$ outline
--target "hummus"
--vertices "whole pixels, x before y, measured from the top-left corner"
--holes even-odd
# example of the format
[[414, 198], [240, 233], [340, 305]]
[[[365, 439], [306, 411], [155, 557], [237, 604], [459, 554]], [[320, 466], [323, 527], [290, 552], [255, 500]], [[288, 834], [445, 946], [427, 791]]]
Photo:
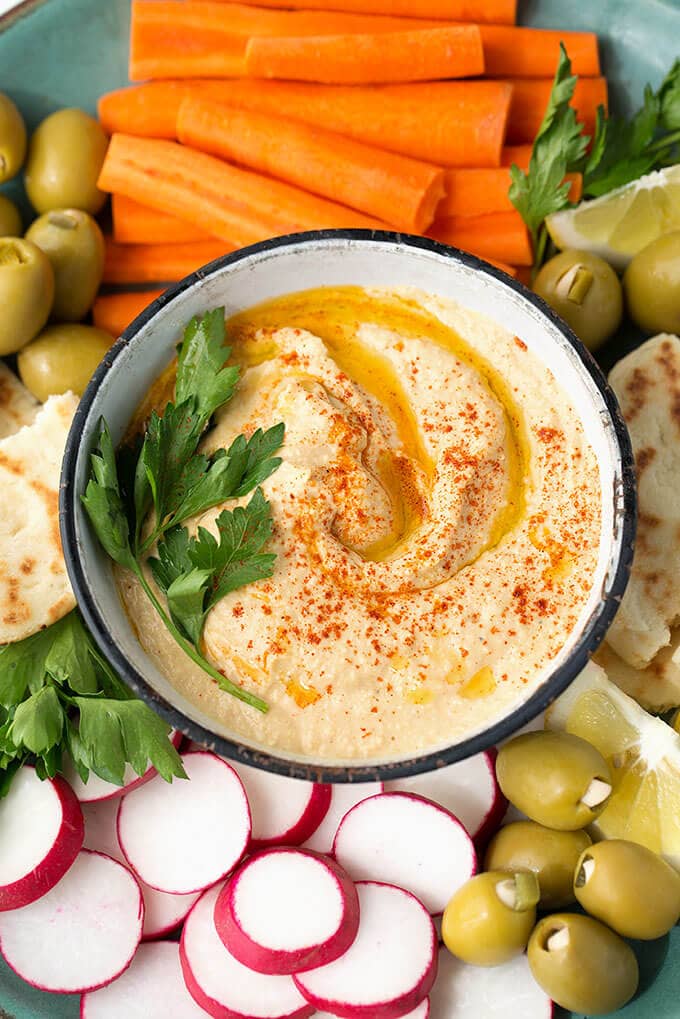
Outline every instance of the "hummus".
[[[243, 376], [235, 398], [220, 413], [204, 444], [207, 451], [227, 447], [237, 434], [285, 421], [283, 464], [262, 486], [273, 510], [275, 575], [228, 595], [211, 610], [204, 632], [204, 653], [216, 667], [269, 702], [266, 716], [223, 692], [177, 648], [133, 577], [119, 573], [122, 596], [144, 646], [179, 692], [226, 731], [254, 746], [336, 762], [388, 758], [423, 752], [462, 739], [504, 715], [537, 686], [568, 639], [586, 603], [596, 570], [600, 531], [600, 488], [597, 462], [571, 403], [553, 376], [523, 342], [496, 323], [457, 304], [414, 291], [382, 291], [342, 288], [303, 292], [270, 302], [232, 319], [228, 328]], [[211, 527], [220, 507], [188, 525]]]

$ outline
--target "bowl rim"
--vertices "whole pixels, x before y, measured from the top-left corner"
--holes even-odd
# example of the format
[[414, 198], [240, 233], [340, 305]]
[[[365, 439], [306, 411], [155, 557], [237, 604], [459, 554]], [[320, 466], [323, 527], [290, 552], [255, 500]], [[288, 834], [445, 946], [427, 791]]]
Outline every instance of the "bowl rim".
[[[633, 557], [637, 515], [636, 478], [631, 440], [615, 395], [594, 358], [557, 314], [542, 299], [500, 269], [471, 254], [424, 237], [388, 231], [353, 229], [338, 229], [289, 234], [257, 243], [223, 255], [166, 289], [121, 334], [95, 372], [77, 408], [67, 440], [62, 467], [59, 504], [60, 531], [66, 565], [79, 609], [101, 653], [138, 697], [154, 709], [170, 725], [203, 746], [233, 761], [288, 777], [323, 782], [354, 782], [385, 781], [420, 774], [453, 764], [488, 749], [512, 735], [550, 705], [586, 665], [590, 657], [603, 640], [627, 586]], [[442, 749], [389, 762], [334, 765], [295, 760], [239, 743], [237, 739], [220, 736], [187, 716], [156, 691], [127, 658], [112, 638], [94, 599], [76, 533], [79, 493], [75, 491], [75, 469], [81, 451], [83, 428], [101, 384], [142, 328], [166, 305], [204, 279], [239, 261], [282, 248], [331, 240], [378, 243], [423, 250], [451, 260], [489, 276], [533, 304], [570, 343], [601, 396], [612, 424], [618, 452], [614, 473], [620, 475], [620, 504], [614, 515], [613, 539], [620, 535], [617, 561], [613, 560], [598, 604], [587, 620], [567, 659], [556, 668], [529, 698], [498, 721], [467, 738]]]

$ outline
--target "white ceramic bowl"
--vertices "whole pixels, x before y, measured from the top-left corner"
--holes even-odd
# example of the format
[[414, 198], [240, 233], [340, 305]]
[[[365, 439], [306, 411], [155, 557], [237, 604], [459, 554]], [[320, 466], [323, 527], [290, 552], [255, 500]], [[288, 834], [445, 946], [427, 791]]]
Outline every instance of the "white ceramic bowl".
[[[629, 439], [614, 396], [590, 355], [562, 322], [540, 299], [503, 273], [469, 255], [422, 238], [360, 231], [326, 231], [283, 237], [244, 249], [211, 263], [166, 292], [135, 320], [106, 356], [83, 397], [75, 417], [64, 461], [61, 506], [62, 540], [71, 579], [82, 612], [102, 652], [130, 686], [173, 726], [223, 755], [294, 777], [349, 781], [392, 778], [431, 769], [464, 758], [505, 738], [543, 710], [577, 675], [604, 636], [625, 588], [631, 563], [635, 521], [635, 483]], [[150, 660], [138, 642], [115, 589], [110, 564], [93, 535], [80, 504], [100, 418], [105, 417], [117, 443], [152, 382], [172, 359], [177, 337], [190, 317], [214, 306], [225, 305], [227, 316], [272, 297], [303, 289], [347, 284], [389, 287], [412, 286], [458, 301], [497, 320], [520, 337], [555, 375], [573, 403], [596, 454], [600, 468], [602, 525], [599, 560], [589, 599], [571, 635], [544, 681], [509, 713], [468, 738], [414, 758], [367, 761], [350, 766], [321, 762], [247, 745], [184, 698]]]

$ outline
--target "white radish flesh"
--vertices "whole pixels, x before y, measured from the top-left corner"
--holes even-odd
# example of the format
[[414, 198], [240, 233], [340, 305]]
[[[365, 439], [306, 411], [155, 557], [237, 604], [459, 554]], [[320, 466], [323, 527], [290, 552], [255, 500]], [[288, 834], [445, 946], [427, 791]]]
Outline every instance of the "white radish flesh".
[[396, 780], [386, 783], [386, 792], [403, 791], [417, 794], [432, 800], [451, 812], [461, 821], [475, 842], [483, 847], [499, 827], [507, 807], [507, 802], [500, 791], [495, 772], [495, 751], [481, 753], [462, 761], [424, 774]]
[[[116, 799], [129, 792], [154, 777], [157, 773], [155, 768], [149, 767], [143, 775], [139, 776], [130, 765], [126, 766], [124, 774], [124, 784], [120, 786], [102, 779], [94, 773], [90, 771], [87, 781], [83, 781], [71, 759], [67, 758], [64, 762], [64, 775], [74, 791], [75, 795], [81, 803], [96, 802], [111, 799]], [[184, 738], [181, 733], [173, 731], [170, 736], [170, 740], [177, 749]]]
[[6, 798], [0, 799], [0, 911], [17, 909], [34, 902], [56, 885], [72, 865], [83, 845], [84, 825], [81, 808], [75, 796], [63, 778], [41, 781], [32, 767], [24, 766], [16, 774]]
[[107, 856], [84, 849], [61, 881], [42, 898], [23, 908], [0, 914], [0, 951], [8, 965], [25, 981], [42, 990], [60, 993], [84, 992], [107, 984], [118, 977], [129, 965], [140, 942], [143, 922], [143, 902], [139, 886], [128, 869]]
[[286, 777], [234, 762], [230, 762], [243, 782], [251, 809], [252, 821], [252, 850], [279, 845], [298, 846], [307, 840], [317, 829], [326, 815], [331, 797], [330, 786]]
[[291, 977], [259, 974], [243, 966], [228, 952], [216, 932], [214, 918], [215, 906], [223, 885], [208, 890], [193, 908], [186, 921], [180, 946], [180, 955], [185, 982], [192, 997], [213, 1019], [309, 1019], [314, 1010], [305, 1000]]
[[436, 977], [438, 956], [436, 936], [431, 919], [422, 905], [414, 896], [400, 888], [374, 882], [362, 882], [357, 885], [360, 905], [360, 922], [358, 936], [348, 951], [333, 963], [296, 976], [295, 981], [302, 992], [315, 1007], [345, 1019], [398, 1019], [417, 1007], [427, 996]]
[[[430, 1003], [428, 998], [413, 1010], [408, 1012], [402, 1019], [429, 1019], [430, 1015]], [[310, 1019], [337, 1019], [337, 1017], [328, 1012], [315, 1012]], [[448, 1019], [444, 1015], [438, 1019]]]
[[432, 1019], [506, 1019], [509, 1013], [522, 1019], [552, 1019], [554, 1012], [553, 1003], [534, 980], [529, 968], [526, 955], [522, 955], [502, 965], [494, 967], [478, 967], [463, 963], [452, 955], [444, 947], [440, 951], [440, 962], [438, 978], [431, 994]]
[[218, 934], [231, 954], [244, 965], [261, 973], [282, 975], [296, 973], [334, 961], [348, 949], [356, 937], [359, 924], [359, 905], [355, 887], [345, 872], [334, 862], [307, 851], [281, 847], [262, 851], [247, 861], [228, 882], [218, 900], [215, 911], [215, 922]]
[[347, 812], [358, 803], [371, 796], [376, 795], [384, 791], [383, 782], [369, 782], [352, 784], [335, 784], [330, 785], [331, 795], [330, 803], [326, 815], [317, 829], [303, 844], [303, 848], [330, 855], [332, 851], [333, 843], [340, 823]]
[[251, 827], [249, 807], [243, 787], [235, 771], [218, 756], [205, 752], [193, 752], [181, 756], [188, 779], [167, 783], [158, 775], [121, 799], [118, 817], [118, 838], [127, 861], [144, 882], [159, 890], [176, 894], [187, 894], [202, 890], [224, 877], [240, 861], [249, 843]]
[[354, 807], [344, 818], [338, 830], [334, 845], [334, 857], [354, 880], [373, 880], [387, 882], [409, 890], [434, 914], [442, 912], [456, 890], [476, 872], [477, 862], [473, 843], [464, 827], [452, 814], [428, 800], [408, 793], [386, 793], [366, 800]]
[[[183, 921], [201, 893], [183, 895], [161, 892], [152, 888], [135, 875], [142, 891], [145, 909], [144, 913], [143, 940], [149, 940], [161, 937], [175, 930]], [[129, 866], [120, 846], [117, 835], [117, 815], [119, 807], [119, 799], [109, 799], [82, 805], [85, 824], [85, 848], [101, 852]]]
[[206, 1013], [196, 1003], [187, 991], [184, 981], [179, 956], [179, 943], [161, 941], [140, 946], [131, 965], [118, 979], [101, 989], [85, 994], [81, 1001], [80, 1019], [205, 1019]]

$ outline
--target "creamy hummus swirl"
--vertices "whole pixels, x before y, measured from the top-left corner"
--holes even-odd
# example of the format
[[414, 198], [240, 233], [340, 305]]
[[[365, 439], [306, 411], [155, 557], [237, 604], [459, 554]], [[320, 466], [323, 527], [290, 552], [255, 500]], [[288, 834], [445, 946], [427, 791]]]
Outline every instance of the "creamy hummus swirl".
[[[181, 692], [224, 726], [258, 745], [330, 760], [351, 760], [419, 752], [467, 735], [496, 718], [537, 682], [568, 637], [586, 600], [597, 561], [600, 498], [597, 464], [571, 405], [554, 378], [521, 341], [485, 317], [426, 295], [342, 288], [300, 293], [255, 309], [231, 321], [235, 360], [245, 366], [236, 398], [222, 410], [204, 445], [208, 451], [227, 447], [237, 434], [285, 421], [286, 433], [282, 467], [263, 485], [273, 510], [276, 565], [273, 577], [228, 595], [211, 610], [204, 633], [205, 654], [223, 672], [257, 690], [272, 706], [265, 717], [222, 693], [157, 629], [133, 579], [122, 579], [123, 595], [143, 641]], [[212, 527], [219, 507], [189, 525]]]

